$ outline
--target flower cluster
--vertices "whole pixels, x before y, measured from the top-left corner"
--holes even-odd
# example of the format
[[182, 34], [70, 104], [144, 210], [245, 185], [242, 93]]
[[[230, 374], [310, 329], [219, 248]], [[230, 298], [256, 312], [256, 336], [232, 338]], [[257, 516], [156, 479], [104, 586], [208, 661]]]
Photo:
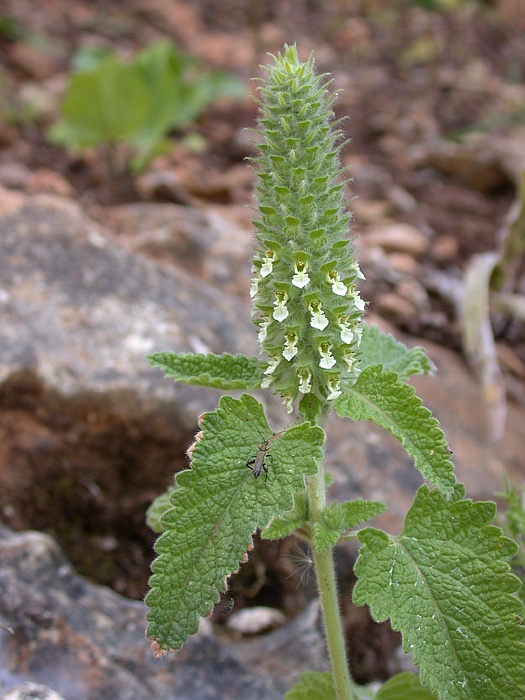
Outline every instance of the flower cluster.
[[259, 124], [262, 137], [257, 158], [259, 217], [254, 223], [257, 243], [252, 269], [251, 297], [262, 350], [269, 360], [263, 383], [281, 394], [290, 412], [298, 395], [313, 394], [324, 403], [340, 396], [344, 383], [354, 379], [357, 373], [357, 354], [361, 338], [361, 319], [365, 306], [356, 288], [357, 281], [364, 278], [352, 253], [348, 233], [350, 214], [345, 210], [343, 194], [344, 184], [339, 159], [341, 133], [331, 124], [333, 95], [315, 74], [313, 59], [300, 63], [295, 47], [286, 47], [284, 55], [278, 54], [260, 88], [261, 95]]

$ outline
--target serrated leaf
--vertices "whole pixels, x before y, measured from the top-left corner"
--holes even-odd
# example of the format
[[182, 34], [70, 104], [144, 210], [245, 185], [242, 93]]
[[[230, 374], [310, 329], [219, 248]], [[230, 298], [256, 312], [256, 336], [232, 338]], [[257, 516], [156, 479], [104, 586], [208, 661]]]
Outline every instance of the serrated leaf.
[[416, 374], [431, 374], [435, 372], [435, 367], [428, 357], [425, 348], [418, 346], [408, 349], [403, 343], [395, 339], [391, 334], [383, 332], [376, 325], [369, 325], [363, 322], [363, 330], [360, 348], [360, 367], [363, 371], [366, 367], [376, 364], [381, 364], [384, 370], [398, 373], [400, 379], [405, 380], [410, 376]]
[[[188, 635], [197, 631], [199, 616], [207, 616], [225, 588], [226, 578], [237, 569], [255, 531], [266, 526], [270, 519], [291, 509], [293, 495], [304, 488], [304, 477], [316, 471], [316, 459], [322, 458], [323, 430], [305, 423], [273, 435], [264, 416], [263, 407], [252, 397], [244, 395], [239, 400], [223, 396], [217, 410], [204, 415], [201, 424], [202, 433], [193, 450], [192, 468], [176, 475], [179, 488], [173, 492], [171, 499], [172, 508], [163, 515], [162, 524], [166, 529], [156, 543], [157, 557], [152, 566], [151, 589], [146, 598], [149, 637], [162, 649], [176, 649], [183, 645]], [[260, 451], [263, 440], [267, 440], [265, 458], [269, 474], [256, 479], [247, 467], [248, 460]]]
[[[300, 681], [291, 688], [284, 696], [284, 700], [337, 700], [336, 694], [333, 682], [332, 674], [328, 672], [308, 671], [301, 674]], [[373, 691], [363, 686], [354, 686], [354, 696], [359, 700], [372, 700], [374, 696]]]
[[370, 527], [358, 533], [362, 546], [355, 568], [358, 580], [352, 594], [356, 605], [369, 604], [374, 620], [380, 622], [390, 618], [392, 628], [402, 631], [404, 652], [411, 652], [421, 671], [421, 681], [440, 697], [449, 700], [522, 700], [525, 695], [525, 633], [520, 616], [522, 604], [514, 594], [519, 587], [519, 580], [511, 573], [508, 562], [516, 550], [516, 544], [502, 536], [499, 528], [490, 525], [495, 513], [495, 504], [464, 499], [464, 487], [457, 484], [453, 500], [448, 502], [438, 490], [431, 491], [426, 485], [420, 488], [405, 521], [403, 533], [397, 538]]
[[219, 355], [211, 353], [206, 355], [202, 354], [163, 352], [157, 352], [146, 357], [152, 366], [162, 369], [166, 376], [183, 383], [226, 390], [247, 389], [255, 389], [260, 387], [267, 364], [260, 362], [256, 356], [234, 355], [224, 353]]
[[382, 502], [362, 499], [358, 499], [346, 502], [341, 504], [344, 514], [344, 524], [346, 528], [351, 528], [362, 522], [364, 522], [381, 514], [386, 509], [386, 505]]
[[370, 420], [387, 430], [401, 442], [407, 452], [414, 460], [414, 466], [422, 473], [424, 477], [448, 496], [452, 494], [455, 482], [454, 469], [443, 433], [438, 422], [424, 406], [412, 387], [399, 379], [397, 373], [385, 371], [377, 364], [363, 370], [353, 386], [345, 388], [344, 393], [332, 403], [337, 415], [355, 420]]
[[294, 501], [294, 506], [292, 510], [280, 516], [274, 518], [269, 524], [261, 533], [261, 539], [273, 540], [280, 539], [290, 535], [303, 525], [308, 517], [308, 507], [306, 493], [295, 494]]
[[408, 672], [404, 672], [396, 675], [383, 684], [375, 696], [375, 700], [436, 700], [436, 696], [426, 687], [421, 685], [419, 678], [412, 673]]
[[284, 700], [336, 700], [336, 695], [331, 672], [306, 671], [300, 675], [300, 681], [293, 686], [284, 696]]
[[172, 485], [163, 493], [154, 500], [146, 510], [146, 523], [155, 533], [160, 534], [165, 529], [161, 522], [163, 516], [172, 506], [170, 498], [177, 485]]

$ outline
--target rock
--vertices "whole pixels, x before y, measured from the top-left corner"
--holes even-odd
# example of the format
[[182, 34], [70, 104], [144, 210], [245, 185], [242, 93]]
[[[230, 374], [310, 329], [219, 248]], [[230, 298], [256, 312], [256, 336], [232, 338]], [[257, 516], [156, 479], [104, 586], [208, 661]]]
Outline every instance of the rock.
[[[144, 635], [146, 610], [143, 603], [125, 599], [106, 588], [90, 584], [76, 574], [51, 537], [34, 532], [16, 533], [0, 528], [1, 589], [0, 614], [15, 634], [0, 630], [0, 656], [3, 661], [0, 677], [4, 691], [9, 691], [25, 680], [34, 683], [43, 682], [69, 700], [149, 700], [153, 697], [168, 700], [210, 700], [229, 697], [249, 697], [255, 700], [275, 700], [282, 698], [283, 680], [272, 678], [264, 669], [260, 655], [253, 665], [238, 661], [214, 636], [208, 623], [202, 624], [199, 633], [193, 636], [179, 653], [166, 655], [161, 661], [155, 660]], [[297, 661], [287, 655], [291, 665]]]
[[415, 226], [408, 224], [393, 224], [379, 228], [369, 229], [363, 236], [363, 244], [367, 246], [378, 246], [386, 250], [401, 252], [417, 256], [426, 252], [428, 248], [428, 242], [424, 235]]
[[39, 683], [28, 682], [16, 687], [4, 694], [0, 695], [0, 700], [65, 700], [62, 695], [57, 694], [56, 692]]
[[173, 204], [153, 204], [141, 203], [115, 207], [109, 214], [109, 223], [118, 234], [120, 244], [131, 252], [138, 252], [160, 261], [168, 262], [205, 281], [218, 286], [224, 291], [236, 293], [244, 292], [244, 299], [247, 299], [249, 284], [249, 249], [251, 238], [249, 232], [226, 220], [217, 213]]
[[482, 193], [489, 193], [512, 184], [506, 170], [503, 166], [499, 154], [492, 148], [487, 146], [486, 137], [461, 144], [450, 141], [434, 141], [431, 145], [423, 147], [418, 153], [414, 167], [432, 167], [445, 175], [456, 179], [466, 185]]
[[[43, 380], [48, 389], [70, 397], [91, 392], [111, 399], [122, 411], [134, 414], [140, 404], [151, 404], [153, 396], [162, 401], [173, 399], [180, 389], [166, 381], [145, 362], [145, 355], [156, 350], [234, 352], [256, 348], [248, 333], [249, 309], [180, 267], [162, 267], [145, 258], [128, 252], [70, 201], [48, 196], [28, 197], [23, 204], [0, 219], [0, 258], [3, 264], [2, 284], [4, 325], [2, 354], [0, 358], [0, 383], [20, 372], [28, 372]], [[137, 225], [148, 225], [143, 217]]]
[[30, 170], [24, 164], [17, 162], [12, 162], [8, 161], [0, 164], [0, 185], [10, 189], [24, 189], [30, 176]]
[[74, 190], [68, 181], [57, 172], [47, 169], [40, 169], [32, 172], [26, 183], [26, 191], [30, 194], [43, 193], [54, 194], [63, 197], [69, 197], [73, 195]]
[[250, 635], [259, 634], [283, 625], [286, 619], [282, 612], [276, 609], [263, 606], [257, 606], [250, 608], [246, 608], [234, 614], [228, 618], [226, 625], [229, 629], [244, 635]]

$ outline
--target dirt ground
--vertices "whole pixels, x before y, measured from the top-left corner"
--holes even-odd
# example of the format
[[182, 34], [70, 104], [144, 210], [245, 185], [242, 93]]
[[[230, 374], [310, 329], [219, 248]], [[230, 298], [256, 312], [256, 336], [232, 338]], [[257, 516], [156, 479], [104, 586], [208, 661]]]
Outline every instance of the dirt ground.
[[[169, 201], [201, 207], [218, 207], [244, 222], [250, 217], [245, 205], [252, 203], [253, 175], [244, 160], [254, 152], [244, 127], [254, 127], [256, 115], [251, 77], [262, 74], [258, 66], [286, 43], [297, 43], [303, 58], [313, 51], [320, 70], [332, 73], [334, 88], [342, 91], [334, 108], [350, 141], [343, 156], [353, 180], [349, 193], [355, 213], [355, 234], [370, 232], [386, 223], [406, 224], [422, 232], [426, 246], [395, 251], [394, 263], [411, 271], [415, 283], [403, 290], [389, 272], [362, 263], [368, 278], [366, 296], [379, 313], [404, 331], [460, 351], [460, 330], [454, 293], [473, 254], [495, 250], [503, 223], [516, 194], [516, 180], [501, 155], [501, 144], [520, 137], [525, 147], [525, 16], [521, 0], [459, 0], [452, 11], [431, 10], [423, 0], [153, 0], [49, 0], [40, 4], [25, 0], [2, 0], [0, 7], [0, 185], [26, 192], [51, 192], [75, 199], [95, 218], [103, 221], [106, 208], [134, 201]], [[79, 153], [52, 145], [45, 134], [54, 121], [74, 53], [89, 46], [109, 46], [127, 58], [150, 42], [165, 38], [173, 39], [186, 51], [199, 56], [204, 67], [229, 70], [247, 83], [247, 99], [216, 101], [186, 133], [173, 133], [173, 151], [155, 159], [144, 173], [133, 175], [122, 169], [117, 179], [102, 151]], [[295, 615], [312, 589], [298, 594], [290, 558], [274, 551], [290, 545], [269, 545], [259, 549], [232, 592], [250, 602], [273, 605]], [[127, 542], [129, 556], [110, 564], [95, 560], [87, 573], [123, 593], [137, 598], [144, 594], [152, 541], [142, 522], [134, 523], [136, 513], [142, 514], [153, 487], [147, 477], [126, 503], [125, 522], [134, 529], [134, 543]], [[504, 317], [495, 321], [496, 338], [515, 397], [525, 403], [525, 330], [522, 322]], [[16, 526], [60, 531], [38, 510]], [[515, 289], [524, 293], [523, 265], [516, 275]], [[82, 560], [74, 542], [67, 551], [77, 566]], [[199, 149], [191, 148], [188, 131], [200, 135]], [[467, 149], [451, 157], [449, 147], [468, 145]], [[102, 518], [113, 521], [110, 503]], [[289, 582], [277, 590], [268, 581]], [[39, 390], [29, 387], [27, 402]], [[115, 549], [113, 540], [107, 542], [108, 555]], [[424, 295], [424, 303], [417, 305], [417, 295]], [[42, 498], [57, 506], [48, 493]]]

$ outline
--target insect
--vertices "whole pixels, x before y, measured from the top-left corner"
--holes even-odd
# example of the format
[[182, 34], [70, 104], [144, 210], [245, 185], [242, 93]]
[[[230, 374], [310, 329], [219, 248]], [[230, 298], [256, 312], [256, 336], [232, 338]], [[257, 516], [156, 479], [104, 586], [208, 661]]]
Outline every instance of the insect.
[[[263, 442], [258, 447], [256, 455], [250, 457], [246, 463], [246, 467], [252, 471], [254, 478], [258, 478], [263, 470], [265, 473], [265, 482], [268, 477], [268, 470], [267, 459], [273, 459], [272, 455], [267, 453], [274, 439], [283, 433], [274, 433], [269, 438], [263, 439]], [[258, 427], [256, 426], [259, 433], [262, 437]]]
[[229, 598], [222, 609], [222, 613], [225, 614], [229, 614], [233, 608], [234, 604], [234, 600], [233, 598]]

